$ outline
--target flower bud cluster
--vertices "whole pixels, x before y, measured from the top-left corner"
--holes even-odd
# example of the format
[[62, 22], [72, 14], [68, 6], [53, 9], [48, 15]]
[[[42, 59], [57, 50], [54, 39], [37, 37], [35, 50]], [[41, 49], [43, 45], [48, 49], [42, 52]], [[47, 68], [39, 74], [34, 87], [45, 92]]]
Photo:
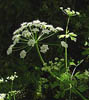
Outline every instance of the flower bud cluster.
[[63, 9], [63, 7], [60, 7], [60, 8], [65, 14], [69, 16], [73, 16], [80, 15], [80, 13], [76, 11], [69, 9], [71, 8]]

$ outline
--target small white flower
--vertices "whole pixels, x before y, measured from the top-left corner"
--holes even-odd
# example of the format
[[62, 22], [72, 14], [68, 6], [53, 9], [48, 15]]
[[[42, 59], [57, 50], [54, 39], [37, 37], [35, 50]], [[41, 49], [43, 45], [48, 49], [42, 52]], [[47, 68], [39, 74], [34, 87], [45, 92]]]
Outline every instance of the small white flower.
[[66, 42], [62, 41], [61, 42], [62, 47], [68, 48], [68, 44]]
[[53, 28], [53, 25], [45, 25], [47, 29], [48, 28]]
[[25, 30], [22, 32], [22, 36], [25, 37], [30, 37], [31, 36], [31, 32], [27, 31], [29, 30]]
[[70, 11], [71, 10], [69, 7], [66, 9]]
[[4, 93], [0, 93], [0, 100], [4, 100], [4, 99], [6, 96], [6, 94]]
[[78, 15], [80, 15], [80, 13], [78, 12], [75, 13]]
[[5, 82], [8, 82], [6, 79]]
[[57, 32], [57, 30], [53, 27], [49, 29], [51, 30], [49, 31]]
[[40, 52], [44, 53], [48, 52], [46, 51], [49, 50], [48, 45], [44, 45], [44, 44], [39, 48], [41, 49]]
[[20, 53], [20, 58], [25, 58], [26, 54], [26, 51], [24, 50], [23, 49]]
[[40, 23], [40, 21], [38, 20], [34, 20], [33, 23], [36, 24]]
[[11, 78], [9, 76], [5, 79], [9, 80]]
[[3, 83], [4, 81], [4, 79], [2, 77], [0, 80], [0, 83]]
[[20, 36], [20, 34], [16, 34], [18, 35], [14, 35], [12, 38], [13, 42], [14, 45], [19, 42], [21, 34]]
[[34, 33], [39, 32], [39, 29], [35, 28], [32, 29], [32, 30]]
[[18, 29], [13, 32], [14, 35], [20, 33], [21, 32], [21, 28]]
[[61, 10], [63, 10], [63, 7], [60, 7]]
[[16, 74], [16, 72], [13, 73]]
[[13, 40], [17, 39], [15, 38], [20, 38], [21, 35], [19, 34], [17, 34], [13, 36], [12, 39]]
[[12, 74], [10, 77], [10, 81], [11, 79], [13, 81], [15, 78]]
[[24, 22], [20, 25], [22, 26], [27, 25], [27, 22]]
[[33, 39], [31, 39], [27, 42], [28, 46], [30, 46], [34, 47], [35, 43], [35, 40]]
[[57, 30], [62, 31], [63, 31], [63, 28], [59, 27], [56, 27]]
[[12, 48], [8, 48], [7, 53], [7, 55], [10, 55], [12, 52]]
[[19, 40], [21, 39], [17, 38], [13, 41], [14, 46], [15, 45], [17, 44], [15, 43], [19, 43]]
[[16, 75], [13, 76], [16, 78], [18, 78], [18, 76]]
[[41, 32], [44, 34], [46, 34], [44, 33], [49, 34], [50, 31], [46, 29]]
[[7, 55], [11, 54], [12, 52], [12, 50], [14, 46], [14, 44], [10, 45], [10, 46], [7, 51]]
[[46, 25], [48, 23], [44, 22], [39, 23], [42, 25]]

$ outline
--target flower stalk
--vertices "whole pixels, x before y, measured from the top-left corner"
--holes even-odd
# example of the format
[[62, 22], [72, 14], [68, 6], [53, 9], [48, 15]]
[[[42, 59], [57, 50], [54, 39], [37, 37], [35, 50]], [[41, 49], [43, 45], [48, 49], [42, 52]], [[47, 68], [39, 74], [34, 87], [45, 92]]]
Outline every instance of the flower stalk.
[[39, 56], [42, 63], [43, 65], [45, 63], [43, 59], [38, 46], [38, 42], [34, 45], [36, 45], [36, 48]]

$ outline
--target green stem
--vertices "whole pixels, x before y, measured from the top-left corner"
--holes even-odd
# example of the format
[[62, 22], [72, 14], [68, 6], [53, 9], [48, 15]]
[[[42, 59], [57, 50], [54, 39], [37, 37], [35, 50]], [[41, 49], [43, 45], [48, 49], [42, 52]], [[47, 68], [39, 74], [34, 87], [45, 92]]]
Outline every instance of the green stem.
[[13, 81], [12, 79], [11, 88], [11, 92], [13, 88]]
[[9, 100], [11, 100], [11, 95], [9, 93], [8, 97], [9, 95]]
[[[67, 48], [65, 48], [65, 63], [66, 71], [68, 71], [67, 60]], [[68, 28], [70, 17], [68, 17], [66, 28], [66, 36], [68, 33]], [[67, 43], [67, 38], [65, 38], [65, 42]]]
[[42, 57], [38, 46], [38, 41], [36, 44], [36, 48], [39, 56], [42, 63], [43, 65], [45, 63]]
[[72, 93], [71, 89], [72, 87], [70, 83], [70, 89], [69, 100], [72, 100], [71, 96], [72, 98]]
[[54, 34], [51, 34], [43, 38], [39, 39], [39, 41], [41, 41], [50, 37], [56, 34], [57, 33], [52, 33]]
[[15, 94], [14, 95], [13, 99], [14, 97], [14, 100], [15, 100]]

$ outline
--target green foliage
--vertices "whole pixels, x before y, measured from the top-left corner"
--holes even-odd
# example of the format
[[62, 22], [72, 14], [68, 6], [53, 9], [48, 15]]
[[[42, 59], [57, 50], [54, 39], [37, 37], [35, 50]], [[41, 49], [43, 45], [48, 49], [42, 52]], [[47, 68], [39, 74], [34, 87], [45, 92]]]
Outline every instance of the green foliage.
[[[42, 67], [42, 71], [50, 73], [50, 74], [47, 79], [48, 79], [51, 77], [51, 79], [54, 78], [52, 79], [56, 79], [50, 83], [50, 82], [50, 80], [47, 81], [51, 84], [50, 85], [50, 86], [53, 90], [57, 89], [55, 93], [54, 92], [54, 97], [58, 99], [59, 98], [67, 97], [68, 99], [67, 95], [68, 97], [67, 93], [69, 93], [71, 89], [71, 93], [74, 93], [76, 95], [76, 90], [75, 92], [76, 88], [78, 91], [82, 96], [79, 97], [83, 98], [81, 97], [84, 96], [80, 93], [83, 93], [88, 90], [89, 90], [89, 87], [87, 83], [88, 83], [89, 77], [89, 72], [87, 70], [84, 72], [83, 73], [77, 72], [73, 75], [73, 73], [67, 72], [65, 72], [65, 68], [63, 63], [64, 63], [62, 59], [59, 60], [58, 58], [58, 60], [53, 62], [51, 61], [49, 61], [49, 64], [45, 64], [43, 68]], [[76, 65], [73, 61], [72, 63], [70, 62], [71, 64], [69, 65], [73, 65], [76, 66]], [[77, 94], [78, 96], [79, 94], [77, 92]]]

